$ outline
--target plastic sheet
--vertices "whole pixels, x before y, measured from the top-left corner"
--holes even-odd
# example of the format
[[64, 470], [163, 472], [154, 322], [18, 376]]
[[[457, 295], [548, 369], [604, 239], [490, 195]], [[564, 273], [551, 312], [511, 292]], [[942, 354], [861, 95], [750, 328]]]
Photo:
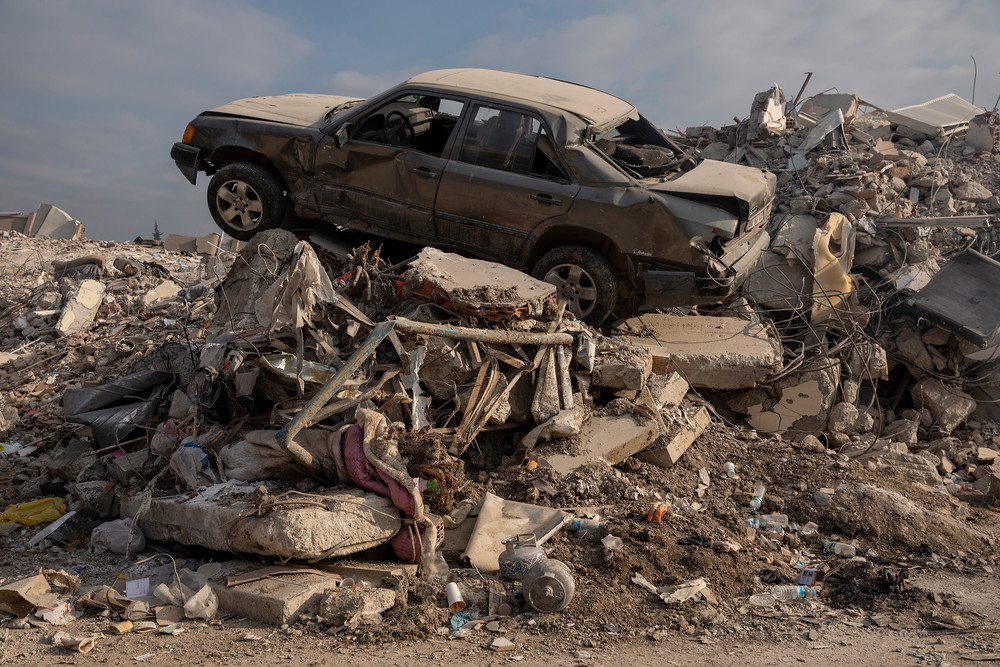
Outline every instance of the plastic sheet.
[[62, 403], [67, 421], [91, 425], [95, 441], [102, 447], [118, 444], [123, 441], [144, 421], [152, 416], [172, 390], [175, 376], [171, 373], [157, 370], [149, 370], [131, 374], [97, 387], [66, 390]]

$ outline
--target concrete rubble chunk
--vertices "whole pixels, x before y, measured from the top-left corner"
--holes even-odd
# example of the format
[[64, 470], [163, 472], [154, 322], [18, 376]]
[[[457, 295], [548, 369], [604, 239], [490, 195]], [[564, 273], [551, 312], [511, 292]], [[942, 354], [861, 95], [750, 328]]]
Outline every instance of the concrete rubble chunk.
[[358, 622], [369, 622], [381, 620], [381, 613], [393, 607], [396, 601], [396, 592], [390, 589], [351, 586], [335, 588], [326, 592], [320, 601], [318, 614], [325, 625], [336, 627], [348, 626]]
[[677, 371], [666, 375], [651, 375], [647, 381], [647, 387], [650, 392], [654, 407], [658, 410], [665, 408], [679, 405], [687, 393], [689, 388], [688, 383]]
[[839, 366], [829, 366], [823, 369], [795, 374], [776, 383], [775, 390], [780, 392], [780, 397], [748, 408], [748, 420], [753, 427], [761, 432], [808, 431], [822, 430], [826, 425], [828, 418], [828, 412], [833, 405], [840, 376]]
[[506, 310], [532, 316], [542, 314], [546, 303], [554, 298], [556, 289], [554, 285], [534, 278], [524, 273], [497, 263], [474, 259], [432, 248], [426, 246], [409, 265], [406, 275], [406, 291], [410, 294], [418, 294], [445, 304], [488, 316], [494, 312]]
[[623, 322], [621, 328], [636, 334], [623, 336], [628, 342], [647, 348], [653, 355], [653, 372], [659, 374], [679, 372], [692, 386], [721, 389], [751, 388], [781, 367], [782, 351], [780, 343], [772, 337], [767, 327], [738, 317], [682, 316], [658, 314], [646, 314]]
[[635, 455], [636, 459], [664, 468], [668, 468], [676, 464], [691, 445], [701, 435], [711, 422], [710, 412], [703, 406], [693, 406], [688, 409], [680, 408], [676, 409], [680, 414], [670, 420], [667, 432], [657, 438], [651, 447]]
[[604, 349], [598, 351], [592, 372], [592, 385], [615, 390], [639, 390], [645, 385], [653, 367], [653, 356], [647, 348], [631, 345], [608, 346]]
[[[297, 571], [292, 567], [261, 567], [241, 561], [225, 562], [219, 574], [208, 581], [218, 599], [220, 614], [232, 614], [276, 626], [295, 623], [301, 615], [318, 611], [320, 603], [329, 591], [337, 590], [340, 578], [315, 571]], [[231, 585], [227, 582], [247, 578], [254, 580]]]
[[63, 337], [89, 329], [101, 305], [106, 289], [104, 283], [96, 280], [88, 279], [82, 281], [68, 297], [56, 326], [56, 331]]
[[948, 386], [934, 378], [924, 378], [911, 388], [911, 395], [916, 406], [928, 409], [931, 413], [937, 426], [943, 433], [948, 434], [965, 421], [976, 409], [976, 401], [968, 394], [958, 389]]
[[181, 290], [181, 286], [171, 280], [167, 280], [162, 282], [143, 296], [142, 300], [142, 304], [147, 307], [159, 301], [176, 296]]
[[595, 462], [603, 462], [609, 465], [615, 465], [650, 446], [660, 433], [660, 427], [656, 420], [630, 414], [621, 415], [595, 416], [582, 424], [579, 434], [573, 437], [573, 453], [556, 451], [559, 440], [539, 451], [539, 465], [553, 468], [556, 472], [565, 475], [588, 463]]
[[985, 202], [991, 198], [993, 194], [988, 188], [974, 181], [968, 181], [955, 188], [953, 192], [955, 198], [963, 201], [980, 202]]

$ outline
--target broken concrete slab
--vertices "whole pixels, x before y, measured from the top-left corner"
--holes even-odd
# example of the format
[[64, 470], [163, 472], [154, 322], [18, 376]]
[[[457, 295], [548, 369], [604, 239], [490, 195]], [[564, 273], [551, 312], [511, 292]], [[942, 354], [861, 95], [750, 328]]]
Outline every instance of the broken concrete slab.
[[967, 145], [977, 151], [993, 153], [1000, 153], [1000, 114], [995, 110], [978, 115], [970, 121], [965, 140]]
[[41, 204], [37, 210], [30, 215], [27, 225], [29, 230], [28, 234], [35, 237], [55, 239], [79, 239], [84, 233], [84, 226], [64, 211], [50, 204]]
[[425, 247], [409, 265], [406, 275], [405, 291], [411, 294], [417, 294], [468, 313], [488, 317], [501, 314], [524, 316], [534, 316], [544, 312], [545, 303], [552, 300], [557, 292], [555, 286], [503, 265], [444, 252], [435, 248]]
[[935, 378], [928, 377], [922, 379], [911, 388], [911, 395], [916, 406], [930, 410], [936, 424], [946, 435], [966, 420], [976, 409], [976, 402], [971, 396], [956, 388], [950, 387]]
[[211, 233], [206, 235], [197, 237], [172, 234], [168, 234], [163, 243], [164, 250], [178, 252], [184, 252], [206, 256], [213, 257], [218, 253], [222, 237], [219, 233]]
[[957, 95], [952, 93], [918, 104], [889, 111], [885, 114], [891, 122], [931, 137], [940, 136], [947, 136], [968, 126], [969, 122], [983, 111]]
[[649, 406], [657, 410], [661, 410], [666, 407], [679, 406], [689, 389], [689, 384], [677, 371], [666, 375], [654, 375], [649, 378], [646, 385], [649, 390], [653, 405]]
[[592, 385], [615, 390], [639, 390], [645, 385], [653, 367], [653, 356], [647, 348], [631, 345], [617, 345], [599, 349], [594, 362], [592, 373]]
[[560, 443], [568, 441], [557, 441], [545, 448], [545, 452], [539, 452], [538, 459], [539, 465], [549, 467], [564, 475], [590, 462], [601, 461], [611, 465], [615, 465], [650, 446], [660, 433], [660, 426], [655, 420], [630, 414], [620, 415], [596, 416], [583, 423], [578, 434], [571, 440], [572, 452], [553, 451]]
[[751, 388], [781, 367], [782, 351], [780, 342], [773, 337], [766, 326], [736, 317], [684, 316], [657, 314], [645, 314], [625, 321], [620, 328], [636, 334], [623, 336], [628, 342], [648, 348], [653, 356], [653, 372], [659, 374], [679, 372], [692, 386], [721, 389]]
[[88, 279], [82, 281], [69, 295], [55, 328], [60, 335], [65, 336], [87, 330], [93, 321], [101, 305], [105, 292], [105, 284], [96, 280]]
[[692, 406], [688, 409], [681, 407], [676, 409], [680, 414], [679, 418], [672, 419], [668, 427], [668, 431], [659, 437], [650, 448], [635, 455], [639, 460], [656, 465], [662, 468], [668, 468], [674, 465], [695, 440], [701, 435], [711, 422], [711, 415], [705, 406]]
[[147, 292], [142, 298], [142, 302], [143, 306], [147, 307], [161, 300], [171, 298], [175, 296], [181, 291], [182, 287], [176, 283], [170, 280], [166, 280]]
[[[321, 601], [329, 591], [336, 590], [340, 582], [338, 577], [312, 572], [290, 572], [291, 567], [271, 568], [261, 568], [257, 565], [240, 561], [231, 561], [224, 564], [219, 574], [208, 581], [219, 601], [219, 612], [233, 614], [276, 626], [292, 624], [303, 614], [317, 612]], [[227, 579], [255, 575], [259, 570], [263, 574], [261, 578], [229, 586]], [[275, 569], [275, 574], [265, 574], [266, 569]], [[277, 573], [281, 570], [288, 573]]]
[[377, 620], [381, 621], [381, 613], [393, 607], [396, 601], [396, 594], [392, 589], [349, 586], [328, 590], [319, 602], [319, 614], [323, 624], [333, 627], [340, 627]]
[[824, 430], [828, 417], [828, 412], [835, 400], [840, 374], [840, 365], [832, 365], [821, 369], [796, 374], [783, 379], [776, 384], [775, 390], [780, 392], [780, 397], [748, 408], [749, 422], [756, 430], [769, 433], [774, 432], [780, 433], [789, 430], [801, 433]]
[[569, 516], [560, 510], [502, 499], [487, 491], [481, 504], [478, 517], [461, 560], [483, 571], [496, 573], [499, 569], [499, 556], [505, 549], [502, 540], [513, 535], [534, 533], [536, 546], [542, 544], [562, 526]]
[[[260, 554], [280, 558], [312, 559], [333, 557], [353, 553], [386, 543], [402, 526], [397, 510], [390, 499], [356, 489], [345, 489], [310, 497], [311, 501], [325, 506], [282, 508], [280, 502], [254, 489], [264, 485], [250, 485], [231, 481], [205, 488], [193, 499], [180, 504], [173, 498], [154, 499], [138, 521], [147, 538], [173, 541], [223, 551]], [[122, 500], [122, 516], [133, 516], [140, 510], [142, 496], [128, 496]], [[259, 514], [258, 506], [272, 509]]]

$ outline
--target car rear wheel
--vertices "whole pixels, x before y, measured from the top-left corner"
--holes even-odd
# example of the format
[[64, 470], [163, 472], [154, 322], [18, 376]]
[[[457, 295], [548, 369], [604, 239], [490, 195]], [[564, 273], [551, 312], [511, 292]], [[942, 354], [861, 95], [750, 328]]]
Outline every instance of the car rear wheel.
[[557, 248], [544, 255], [532, 269], [532, 276], [557, 286], [557, 296], [567, 304], [567, 309], [579, 319], [591, 325], [598, 325], [606, 319], [614, 307], [617, 286], [613, 271], [605, 258], [594, 249], [586, 246], [571, 245]]
[[211, 179], [207, 192], [209, 209], [218, 226], [237, 240], [249, 240], [260, 231], [278, 227], [284, 218], [285, 202], [283, 189], [275, 177], [262, 166], [246, 162], [236, 162], [221, 168]]

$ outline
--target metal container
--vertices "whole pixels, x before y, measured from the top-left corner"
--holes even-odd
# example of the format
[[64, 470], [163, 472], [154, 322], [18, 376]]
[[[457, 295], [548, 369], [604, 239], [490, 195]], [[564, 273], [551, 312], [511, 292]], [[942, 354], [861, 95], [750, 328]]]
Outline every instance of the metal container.
[[575, 583], [569, 568], [562, 561], [547, 559], [535, 564], [525, 572], [522, 586], [524, 596], [531, 607], [540, 612], [556, 612], [565, 608], [573, 598], [575, 591]]
[[521, 580], [529, 568], [538, 562], [547, 559], [544, 550], [536, 544], [536, 537], [533, 533], [511, 536], [501, 541], [506, 550], [498, 556], [500, 578], [508, 580]]

